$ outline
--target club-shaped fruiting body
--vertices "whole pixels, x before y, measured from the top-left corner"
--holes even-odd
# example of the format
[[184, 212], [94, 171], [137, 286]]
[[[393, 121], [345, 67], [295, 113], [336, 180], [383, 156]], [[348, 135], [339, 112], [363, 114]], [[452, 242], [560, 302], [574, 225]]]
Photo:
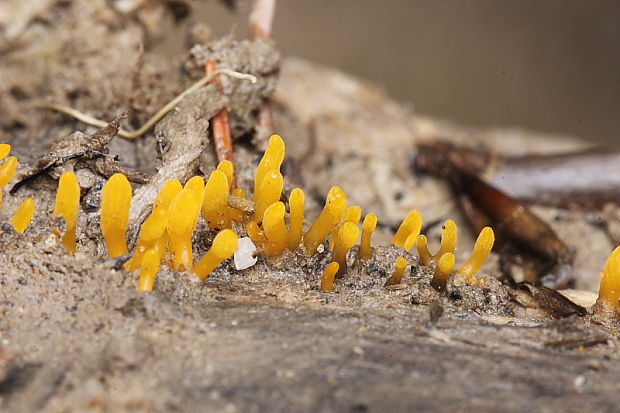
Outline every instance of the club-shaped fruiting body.
[[246, 231], [249, 238], [250, 238], [257, 248], [262, 249], [267, 240], [265, 235], [256, 222], [251, 221], [246, 224]]
[[202, 202], [202, 192], [186, 186], [170, 203], [167, 231], [170, 241], [170, 245], [173, 255], [172, 269], [183, 271], [191, 268], [193, 260], [191, 237], [199, 215]]
[[218, 266], [225, 260], [233, 255], [237, 247], [237, 236], [231, 229], [225, 229], [217, 234], [213, 242], [211, 247], [203, 257], [192, 267], [191, 272], [202, 281]]
[[283, 178], [281, 174], [278, 170], [271, 170], [266, 173], [258, 189], [254, 194], [254, 200], [255, 202], [254, 213], [251, 219], [257, 222], [261, 220], [267, 207], [276, 202], [280, 199], [283, 188]]
[[19, 233], [23, 233], [28, 226], [34, 214], [35, 208], [34, 200], [31, 198], [26, 198], [20, 205], [15, 213], [11, 222], [11, 224], [14, 230]]
[[66, 250], [72, 255], [76, 253], [76, 240], [77, 218], [79, 208], [80, 194], [80, 186], [76, 177], [72, 171], [65, 171], [60, 177], [54, 206], [53, 214], [63, 219], [65, 223], [65, 231], [62, 237], [62, 243]]
[[0, 160], [4, 159], [10, 152], [11, 150], [11, 146], [8, 144], [0, 144]]
[[455, 257], [453, 253], [447, 252], [440, 257], [437, 261], [435, 268], [433, 279], [431, 281], [431, 285], [435, 288], [440, 290], [446, 288], [446, 284], [449, 277], [454, 270], [455, 262]]
[[[357, 225], [361, 217], [361, 208], [358, 206], [352, 206], [348, 207], [345, 215], [344, 221], [353, 223], [353, 224]], [[337, 237], [338, 232], [341, 226], [342, 225], [338, 225], [332, 232], [330, 237], [329, 246], [329, 251], [333, 251]]]
[[234, 170], [234, 166], [232, 162], [228, 160], [224, 160], [218, 164], [217, 168], [220, 172], [224, 173], [227, 179], [228, 185], [228, 191], [232, 187], [233, 181]]
[[160, 266], [161, 256], [159, 251], [155, 248], [150, 248], [144, 254], [141, 264], [141, 269], [138, 281], [138, 291], [152, 291], [155, 278]]
[[[285, 155], [285, 144], [281, 137], [277, 135], [272, 135], [269, 140], [267, 147], [263, 156], [257, 167], [255, 174], [253, 199], [256, 204], [258, 201], [259, 190], [265, 177], [269, 172], [274, 170], [279, 172]], [[260, 213], [259, 218], [263, 216], [264, 210]]]
[[484, 227], [480, 233], [476, 241], [471, 255], [467, 261], [457, 271], [458, 274], [466, 279], [469, 284], [477, 284], [478, 280], [475, 276], [486, 260], [493, 246], [495, 240], [493, 230], [489, 227]]
[[313, 223], [308, 231], [303, 235], [303, 242], [306, 253], [309, 256], [314, 255], [319, 245], [324, 242], [327, 237], [340, 222], [345, 215], [347, 206], [346, 196], [343, 190], [337, 186], [333, 186], [330, 190], [327, 196], [326, 203], [321, 213]]
[[124, 268], [128, 271], [133, 271], [141, 267], [143, 258], [145, 254], [149, 249], [154, 248], [162, 237], [167, 236], [166, 232], [169, 216], [169, 207], [173, 199], [182, 189], [180, 182], [174, 178], [165, 182], [158, 194], [153, 206], [152, 212], [143, 223], [140, 229], [138, 240], [132, 258], [125, 263]]
[[323, 271], [321, 281], [321, 291], [325, 292], [329, 292], [333, 291], [334, 287], [334, 279], [339, 269], [339, 264], [336, 262], [332, 262], [327, 265]]
[[288, 232], [286, 228], [284, 220], [285, 214], [285, 205], [281, 202], [276, 202], [269, 206], [265, 211], [262, 223], [264, 235], [268, 239], [264, 245], [265, 254], [268, 256], [274, 256], [282, 254], [287, 245], [288, 237]]
[[418, 253], [419, 259], [419, 263], [424, 266], [430, 265], [433, 257], [429, 250], [427, 245], [428, 241], [426, 235], [418, 235], [416, 242], [416, 246]]
[[[229, 206], [228, 208], [229, 214], [231, 221], [236, 222], [241, 222], [245, 220], [246, 215], [243, 211], [233, 207]], [[233, 190], [231, 196], [237, 198], [246, 200], [246, 195], [245, 191], [241, 188], [237, 188]]]
[[600, 277], [600, 281], [598, 297], [596, 303], [596, 308], [598, 311], [611, 312], [615, 313], [616, 315], [620, 314], [620, 306], [619, 302], [620, 294], [620, 247], [616, 247], [607, 260]]
[[457, 230], [455, 222], [449, 219], [445, 221], [442, 227], [441, 243], [438, 252], [434, 255], [430, 253], [427, 243], [428, 243], [427, 237], [423, 235], [419, 235], [417, 238], [416, 245], [420, 260], [420, 264], [426, 266], [430, 265], [439, 258], [449, 252], [453, 254], [456, 248], [457, 236]]
[[125, 175], [116, 172], [108, 181], [103, 188], [101, 200], [101, 208], [100, 225], [105, 244], [110, 257], [117, 257], [127, 253], [128, 251], [125, 235], [128, 224], [130, 206], [132, 195], [131, 187]]
[[385, 286], [397, 285], [401, 283], [402, 278], [407, 267], [407, 260], [403, 257], [398, 257], [395, 261], [395, 267], [393, 272], [389, 279], [386, 281]]
[[290, 209], [289, 218], [288, 245], [288, 250], [293, 251], [299, 247], [303, 234], [304, 208], [305, 201], [304, 193], [300, 188], [296, 188], [291, 191], [289, 198], [289, 205]]
[[393, 237], [392, 242], [393, 245], [403, 248], [407, 251], [412, 248], [420, 232], [422, 224], [422, 218], [420, 214], [417, 210], [411, 210], [407, 215], [397, 230]]
[[371, 242], [372, 234], [376, 228], [377, 222], [377, 217], [374, 213], [370, 213], [365, 216], [362, 226], [362, 231], [360, 245], [358, 255], [358, 259], [361, 261], [367, 260], [372, 257], [372, 251]]
[[12, 156], [7, 158], [0, 167], [0, 189], [4, 188], [10, 181], [14, 175], [18, 162], [16, 157]]
[[204, 198], [202, 204], [202, 215], [209, 228], [213, 231], [219, 230], [230, 227], [230, 220], [228, 212], [228, 195], [230, 182], [225, 173], [216, 168], [211, 174], [204, 188]]
[[339, 268], [338, 273], [340, 274], [345, 272], [347, 268], [347, 264], [346, 259], [347, 253], [355, 244], [359, 236], [359, 229], [355, 223], [346, 221], [341, 225], [336, 238], [331, 261], [339, 263]]

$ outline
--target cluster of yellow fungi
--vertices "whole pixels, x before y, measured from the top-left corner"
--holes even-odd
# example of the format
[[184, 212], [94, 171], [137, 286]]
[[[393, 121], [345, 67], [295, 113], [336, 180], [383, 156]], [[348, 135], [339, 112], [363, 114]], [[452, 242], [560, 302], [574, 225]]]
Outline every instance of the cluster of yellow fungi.
[[[377, 225], [377, 216], [371, 212], [365, 215], [360, 228], [362, 209], [358, 206], [348, 206], [345, 192], [338, 186], [331, 187], [322, 211], [304, 233], [304, 192], [299, 188], [292, 189], [288, 197], [288, 206], [281, 201], [284, 183], [280, 169], [285, 156], [285, 143], [279, 136], [273, 135], [256, 170], [252, 200], [245, 200], [246, 194], [242, 189], [233, 188], [233, 163], [222, 161], [206, 180], [196, 175], [183, 184], [176, 180], [168, 180], [160, 189], [150, 213], [141, 225], [135, 248], [123, 267], [127, 271], [139, 271], [138, 290], [151, 291], [162, 261], [178, 272], [187, 271], [202, 281], [224, 261], [235, 253], [239, 234], [248, 236], [264, 257], [277, 257], [288, 251], [297, 251], [309, 258], [327, 247], [330, 260], [323, 272], [320, 289], [326, 292], [334, 290], [334, 278], [347, 273], [349, 252], [360, 241], [356, 256], [352, 258], [354, 268], [360, 268], [373, 257], [372, 235]], [[418, 210], [410, 210], [392, 238], [392, 244], [406, 252], [416, 245], [421, 265], [435, 267], [432, 285], [438, 289], [445, 288], [447, 279], [454, 273], [457, 232], [455, 223], [450, 219], [444, 223], [439, 251], [433, 256], [428, 249], [426, 236], [420, 234], [423, 219]], [[123, 174], [117, 173], [110, 177], [102, 189], [100, 217], [100, 229], [109, 257], [119, 257], [129, 253], [126, 235], [132, 198], [132, 187]], [[64, 222], [64, 229], [54, 229], [59, 235], [62, 231], [62, 244], [69, 254], [76, 254], [77, 221], [80, 197], [80, 187], [74, 172], [66, 171], [59, 179], [53, 214]], [[494, 242], [493, 231], [487, 227], [480, 233], [471, 256], [455, 273], [471, 284], [480, 284], [475, 275], [488, 256]], [[201, 216], [210, 231], [216, 234], [209, 250], [195, 263], [193, 255], [192, 236]], [[12, 225], [17, 232], [24, 232], [34, 213], [34, 200], [27, 198], [14, 214]], [[16, 157], [8, 157], [0, 167], [0, 191], [11, 180], [17, 165]], [[393, 273], [385, 285], [399, 285], [408, 267], [408, 261], [401, 255], [395, 260]], [[252, 211], [234, 207], [234, 198], [253, 205]], [[10, 145], [0, 145], [0, 160], [10, 153]]]

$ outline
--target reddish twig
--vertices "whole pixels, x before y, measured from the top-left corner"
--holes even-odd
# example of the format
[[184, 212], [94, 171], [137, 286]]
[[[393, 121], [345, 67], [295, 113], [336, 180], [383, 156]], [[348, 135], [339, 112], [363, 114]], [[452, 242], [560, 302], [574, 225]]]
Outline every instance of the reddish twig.
[[276, 0], [256, 0], [249, 18], [249, 36], [250, 40], [255, 40], [261, 38], [269, 38], [271, 34]]
[[[271, 35], [276, 4], [276, 0], [255, 0], [249, 19], [249, 40], [269, 38]], [[266, 105], [261, 107], [258, 116], [258, 124], [256, 132], [258, 142], [266, 142], [267, 137], [271, 136], [275, 131], [272, 115], [270, 107]]]
[[[227, 108], [223, 107], [211, 120], [214, 146], [218, 162], [226, 160], [230, 161], [234, 165], [233, 143], [231, 133]], [[215, 64], [212, 60], [208, 60], [205, 65], [206, 76], [218, 70]], [[236, 189], [236, 177], [235, 168], [233, 168], [233, 173], [232, 177], [231, 190]], [[219, 77], [216, 77], [212, 80], [218, 85], [219, 89], [223, 94], [223, 91]]]

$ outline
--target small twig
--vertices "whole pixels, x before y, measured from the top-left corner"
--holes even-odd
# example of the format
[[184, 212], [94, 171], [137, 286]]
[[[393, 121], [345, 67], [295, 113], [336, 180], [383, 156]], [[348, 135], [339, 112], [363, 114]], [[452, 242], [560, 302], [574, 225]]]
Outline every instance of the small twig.
[[259, 38], [269, 38], [271, 34], [274, 16], [275, 12], [276, 0], [256, 0], [249, 18], [249, 36], [250, 40], [255, 40]]
[[[223, 75], [242, 80], [248, 80], [255, 84], [257, 80], [255, 76], [238, 72], [228, 69], [218, 69], [209, 75], [202, 78], [169, 102], [144, 124], [138, 129], [134, 131], [127, 131], [123, 129], [118, 129], [118, 135], [127, 139], [134, 139], [142, 135], [148, 131], [162, 118], [188, 95], [207, 84], [214, 78], [219, 75]], [[55, 110], [73, 117], [89, 125], [101, 128], [105, 127], [108, 123], [90, 116], [70, 107], [58, 104], [45, 104], [40, 104], [34, 105], [35, 108]]]
[[[223, 107], [212, 119], [212, 133], [214, 146], [218, 162], [226, 160], [230, 161], [233, 165], [233, 169], [231, 186], [231, 190], [236, 189], [236, 173], [234, 165], [234, 160], [233, 143], [228, 116], [228, 112], [226, 107]], [[212, 60], [208, 60], [205, 65], [205, 75], [208, 76], [218, 70], [215, 64]], [[212, 81], [217, 84], [220, 92], [223, 93], [223, 89], [219, 77], [215, 77]]]

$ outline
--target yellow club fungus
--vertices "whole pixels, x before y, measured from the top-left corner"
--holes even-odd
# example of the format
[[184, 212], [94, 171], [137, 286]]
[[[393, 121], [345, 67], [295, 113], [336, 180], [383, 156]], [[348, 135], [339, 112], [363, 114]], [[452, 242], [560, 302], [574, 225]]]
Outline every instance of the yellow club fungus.
[[457, 273], [466, 279], [469, 284], [474, 284], [479, 283], [475, 276], [475, 275], [484, 263], [493, 246], [495, 240], [493, 230], [489, 227], [485, 227], [480, 233], [476, 241], [470, 258], [458, 269]]
[[18, 162], [16, 157], [12, 156], [6, 159], [0, 167], [0, 189], [4, 188], [8, 184], [12, 178], [15, 172]]
[[[277, 135], [272, 135], [269, 140], [266, 150], [256, 170], [255, 176], [253, 200], [257, 203], [260, 188], [263, 180], [267, 174], [274, 170], [279, 171], [285, 155], [285, 144], [281, 137]], [[263, 210], [259, 216], [262, 217]]]
[[148, 249], [144, 254], [141, 264], [141, 269], [138, 281], [138, 291], [152, 291], [155, 278], [159, 269], [161, 257], [159, 251], [156, 249]]
[[351, 222], [357, 225], [359, 222], [361, 218], [361, 207], [357, 206], [352, 206], [347, 209], [345, 221]]
[[427, 237], [423, 235], [418, 235], [416, 243], [417, 249], [420, 260], [420, 264], [426, 266], [430, 265], [438, 258], [449, 252], [453, 254], [456, 248], [457, 236], [457, 230], [455, 222], [449, 219], [445, 221], [444, 225], [442, 227], [441, 243], [438, 251], [435, 255], [431, 254], [428, 248], [428, 242]]
[[72, 255], [76, 253], [76, 227], [80, 196], [80, 187], [77, 179], [75, 175], [72, 171], [66, 171], [60, 176], [53, 214], [62, 218], [65, 223], [65, 231], [62, 237], [62, 243], [66, 250]]
[[306, 254], [310, 256], [314, 254], [320, 244], [324, 242], [327, 237], [340, 222], [345, 215], [347, 206], [346, 195], [340, 187], [334, 185], [330, 190], [327, 196], [326, 204], [318, 217], [313, 223], [308, 231], [303, 237], [303, 242]]
[[420, 232], [422, 224], [422, 218], [420, 214], [417, 210], [411, 210], [407, 215], [397, 230], [392, 240], [392, 244], [398, 247], [404, 248], [406, 250], [411, 249]]
[[171, 179], [166, 181], [160, 190], [155, 201], [153, 205], [153, 210], [162, 208], [167, 209], [176, 195], [180, 192], [183, 188], [179, 181], [175, 179]]
[[132, 195], [132, 189], [125, 175], [116, 172], [108, 181], [103, 188], [101, 200], [101, 208], [100, 225], [106, 247], [110, 257], [118, 257], [128, 252], [125, 236], [129, 218], [129, 212]]
[[454, 253], [456, 249], [457, 239], [457, 229], [456, 225], [454, 221], [449, 219], [444, 222], [442, 229], [441, 242], [439, 250], [434, 257], [438, 258], [449, 252]]
[[198, 193], [194, 190], [190, 188], [184, 188], [172, 201], [168, 210], [169, 212], [167, 227], [167, 231], [170, 241], [169, 243], [174, 257], [172, 265], [172, 268], [179, 271], [184, 271], [188, 269], [192, 266], [193, 259], [192, 248], [192, 234], [195, 227], [197, 218], [200, 212], [202, 201], [202, 193]]
[[203, 178], [199, 176], [194, 176], [187, 181], [183, 187], [183, 189], [190, 189], [194, 191], [198, 194], [202, 196], [203, 194], [205, 184]]
[[11, 224], [14, 230], [19, 233], [23, 233], [29, 224], [34, 214], [35, 207], [33, 198], [26, 198], [21, 204], [18, 208], [13, 217]]
[[147, 250], [156, 246], [161, 238], [165, 236], [169, 215], [169, 207], [173, 199], [183, 189], [180, 183], [176, 178], [165, 182], [154, 203], [152, 212], [145, 220], [140, 229], [138, 240], [132, 258], [125, 263], [124, 268], [128, 271], [133, 271], [140, 268], [144, 255]]
[[600, 278], [600, 283], [598, 297], [596, 304], [596, 309], [606, 312], [613, 312], [618, 313], [620, 309], [619, 301], [620, 295], [620, 247], [616, 247], [607, 260]]
[[231, 229], [225, 229], [217, 234], [209, 251], [192, 267], [191, 272], [201, 280], [203, 280], [218, 266], [226, 259], [233, 255], [237, 247], [237, 236]]
[[228, 213], [228, 205], [229, 181], [225, 173], [220, 170], [216, 169], [211, 174], [204, 188], [204, 198], [202, 204], [202, 216], [212, 231], [219, 230], [230, 227], [230, 219]]
[[[242, 222], [245, 217], [245, 211], [230, 206], [228, 207], [229, 215], [231, 221], [238, 222]], [[241, 188], [237, 188], [233, 190], [231, 196], [238, 198], [245, 200], [246, 196], [245, 190]]]
[[[357, 225], [361, 218], [361, 208], [358, 206], [352, 206], [347, 209], [344, 221], [351, 222]], [[340, 228], [340, 224], [332, 231], [329, 244], [329, 251], [333, 251], [338, 232]]]
[[430, 265], [433, 257], [428, 248], [427, 242], [427, 237], [424, 235], [419, 235], [417, 238], [416, 245], [420, 262], [421, 265], [426, 266]]
[[265, 235], [258, 225], [255, 221], [250, 221], [246, 226], [246, 231], [249, 238], [250, 238], [257, 248], [262, 248], [267, 240]]
[[11, 146], [8, 144], [0, 144], [0, 160], [4, 159], [10, 152], [11, 150]]
[[453, 253], [447, 252], [439, 257], [437, 261], [433, 278], [431, 281], [432, 286], [437, 289], [445, 289], [446, 287], [447, 280], [454, 270], [455, 262], [455, 257]]
[[286, 228], [284, 220], [285, 214], [285, 205], [281, 202], [276, 202], [269, 206], [265, 211], [262, 225], [267, 241], [264, 247], [266, 255], [273, 256], [282, 254], [287, 245], [288, 237], [288, 232]]
[[327, 265], [323, 271], [321, 281], [321, 291], [325, 292], [329, 292], [333, 291], [334, 287], [334, 279], [339, 270], [339, 264], [336, 262], [332, 262]]
[[338, 273], [342, 273], [346, 271], [347, 267], [346, 256], [349, 249], [355, 245], [359, 235], [359, 229], [355, 223], [346, 221], [340, 228], [337, 235], [331, 261], [339, 263], [339, 269]]
[[291, 252], [297, 249], [301, 241], [303, 234], [304, 208], [305, 201], [303, 189], [296, 188], [291, 191], [289, 198], [289, 205], [290, 209], [289, 220], [288, 244], [288, 248]]
[[398, 257], [395, 261], [395, 268], [390, 278], [386, 281], [385, 286], [397, 285], [401, 283], [402, 278], [407, 267], [407, 260], [403, 257]]
[[358, 259], [362, 261], [371, 258], [372, 255], [371, 238], [377, 224], [377, 216], [373, 213], [368, 213], [364, 219], [362, 226], [362, 231], [360, 245], [358, 255]]
[[232, 187], [234, 171], [234, 167], [232, 162], [228, 160], [221, 161], [218, 165], [216, 170], [217, 170], [221, 172], [226, 176], [228, 184], [228, 190]]
[[275, 202], [279, 201], [283, 187], [283, 178], [280, 172], [276, 170], [272, 170], [266, 173], [257, 191], [255, 191], [254, 196], [255, 206], [252, 220], [257, 221], [261, 220], [267, 207]]

